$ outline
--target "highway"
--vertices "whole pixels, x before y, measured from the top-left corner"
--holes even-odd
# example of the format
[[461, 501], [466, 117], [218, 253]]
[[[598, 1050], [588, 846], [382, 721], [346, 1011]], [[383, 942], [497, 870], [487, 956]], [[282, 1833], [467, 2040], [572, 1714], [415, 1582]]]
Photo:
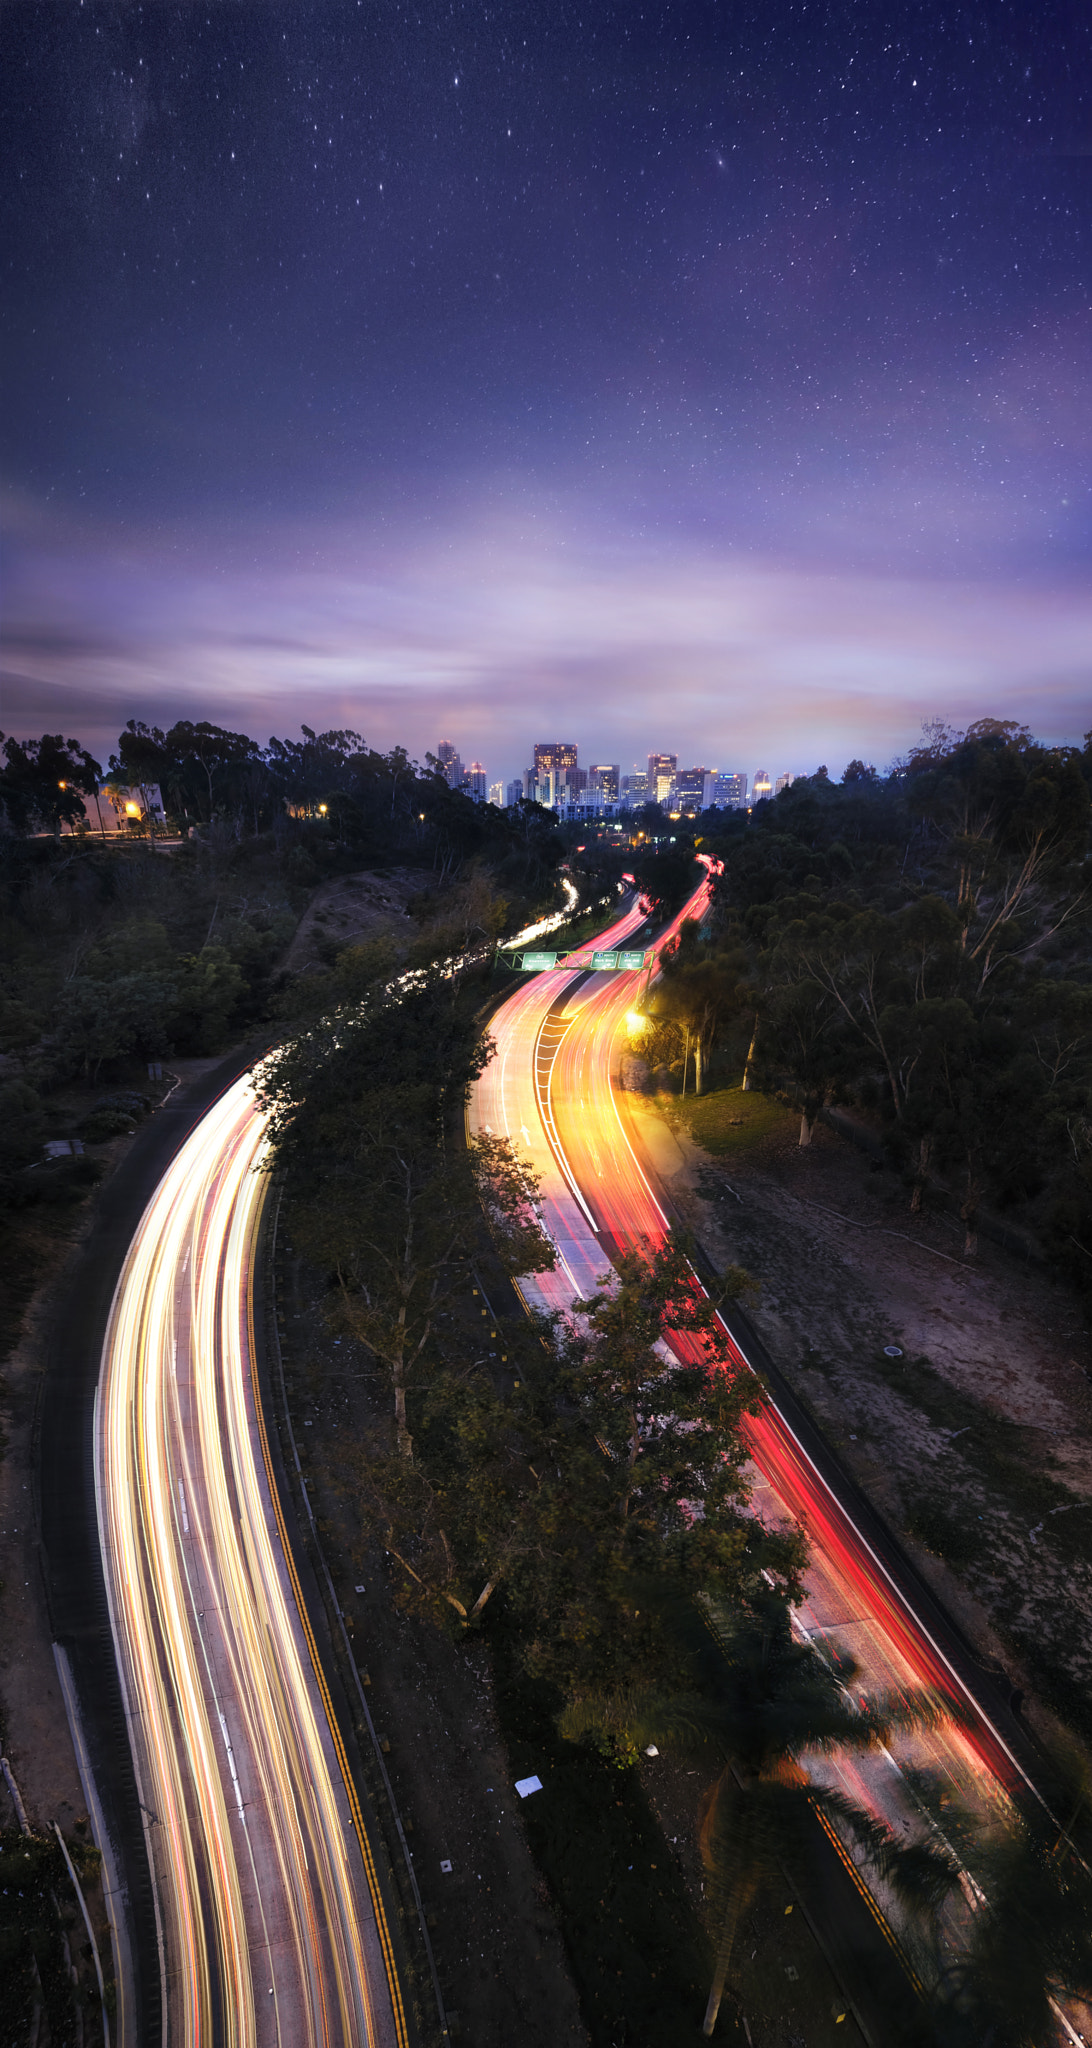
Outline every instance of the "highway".
[[[588, 1296], [621, 1247], [662, 1240], [669, 1226], [624, 1093], [616, 1084], [619, 1057], [628, 1037], [625, 1019], [639, 999], [642, 977], [629, 973], [569, 974], [559, 969], [528, 982], [491, 1019], [496, 1054], [475, 1085], [469, 1125], [507, 1136], [540, 1176], [542, 1221], [559, 1251], [555, 1272], [521, 1279], [520, 1288], [530, 1305], [566, 1309], [577, 1296]], [[880, 1755], [815, 1765], [900, 1830], [923, 1831], [922, 1815], [906, 1770], [925, 1769], [982, 1817], [1008, 1809], [1011, 1789], [1030, 1782], [1006, 1735], [986, 1711], [930, 1617], [918, 1611], [878, 1546], [822, 1470], [799, 1429], [768, 1395], [758, 1416], [746, 1418], [755, 1508], [771, 1521], [794, 1520], [806, 1529], [810, 1556], [805, 1599], [796, 1615], [796, 1627], [853, 1656], [859, 1667], [858, 1689], [865, 1693], [924, 1684], [953, 1701], [954, 1719], [937, 1730], [900, 1739]], [[685, 916], [702, 917], [709, 897], [706, 880], [656, 944], [661, 952]], [[897, 1917], [895, 1903], [870, 1879], [873, 1904], [889, 1918]], [[750, 1369], [741, 1345], [726, 1331], [735, 1364]], [[677, 1335], [668, 1340], [681, 1357], [695, 1341]], [[618, 927], [596, 943], [604, 947], [622, 936]]]
[[[122, 1269], [109, 1321], [95, 1408], [96, 1497], [109, 1605], [156, 1899], [166, 2044], [209, 2048], [406, 2048], [408, 2037], [389, 1933], [362, 1816], [331, 1711], [280, 1518], [254, 1376], [253, 1271], [267, 1179], [261, 1172], [266, 1123], [247, 1076], [221, 1096], [180, 1147], [149, 1203]], [[136, 2022], [122, 2010], [118, 2026], [123, 2048]]]

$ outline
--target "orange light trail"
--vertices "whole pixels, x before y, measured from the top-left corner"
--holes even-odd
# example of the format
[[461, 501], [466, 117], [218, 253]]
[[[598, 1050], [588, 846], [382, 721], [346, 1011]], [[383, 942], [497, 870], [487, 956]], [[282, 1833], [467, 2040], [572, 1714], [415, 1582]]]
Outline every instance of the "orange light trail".
[[267, 1178], [261, 1173], [266, 1123], [248, 1076], [231, 1087], [202, 1119], [165, 1172], [130, 1247], [111, 1310], [96, 1404], [96, 1486], [107, 1587], [157, 1908], [164, 2001], [164, 2041], [199, 2048], [215, 2041], [252, 2048], [406, 2048], [406, 2021], [369, 1849], [273, 1498], [253, 1370], [253, 1270]]
[[[556, 1272], [527, 1278], [520, 1285], [530, 1304], [556, 1310], [592, 1293], [615, 1248], [662, 1242], [670, 1225], [640, 1159], [641, 1146], [624, 1094], [614, 1086], [627, 1015], [637, 999], [640, 976], [629, 973], [595, 974], [572, 990], [572, 977], [555, 970], [522, 989], [492, 1020], [497, 1055], [476, 1084], [470, 1115], [472, 1126], [507, 1135], [541, 1175], [541, 1217], [559, 1252]], [[985, 1768], [1001, 1793], [1026, 1778], [1021, 1765], [913, 1604], [825, 1480], [769, 1392], [759, 1414], [745, 1419], [744, 1430], [759, 1484], [775, 1515], [787, 1515], [806, 1529], [810, 1550], [809, 1597], [823, 1632], [848, 1632], [869, 1684], [925, 1685], [952, 1701], [954, 1722], [944, 1733], [945, 1765], [961, 1783]], [[657, 944], [657, 957], [673, 939], [684, 918], [702, 918], [709, 904], [708, 876]], [[698, 1339], [679, 1335], [668, 1339], [679, 1356], [698, 1355]], [[752, 1370], [736, 1340], [724, 1332], [738, 1368]], [[612, 930], [597, 945], [618, 943]]]

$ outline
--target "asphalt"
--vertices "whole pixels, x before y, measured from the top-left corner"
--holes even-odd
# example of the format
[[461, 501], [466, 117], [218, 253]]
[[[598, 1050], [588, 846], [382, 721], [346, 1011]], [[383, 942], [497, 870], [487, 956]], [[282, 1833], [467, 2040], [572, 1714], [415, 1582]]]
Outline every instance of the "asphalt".
[[41, 1565], [53, 1638], [66, 1652], [78, 1702], [83, 1741], [124, 1894], [130, 1931], [134, 2045], [161, 2048], [163, 2019], [156, 1914], [103, 1575], [96, 1510], [93, 1436], [95, 1395], [109, 1314], [117, 1282], [133, 1235], [166, 1166], [211, 1103], [270, 1046], [267, 1037], [234, 1054], [202, 1079], [175, 1091], [141, 1129], [126, 1156], [97, 1198], [94, 1220], [60, 1304], [48, 1346], [39, 1411], [36, 1473]]

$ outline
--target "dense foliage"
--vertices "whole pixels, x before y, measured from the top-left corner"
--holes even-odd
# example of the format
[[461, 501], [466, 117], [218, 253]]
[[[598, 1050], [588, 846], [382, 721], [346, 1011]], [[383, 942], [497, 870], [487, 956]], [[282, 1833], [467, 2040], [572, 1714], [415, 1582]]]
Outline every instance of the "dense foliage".
[[709, 936], [687, 931], [649, 1005], [657, 1054], [676, 1066], [689, 1051], [698, 1089], [718, 1050], [736, 1066], [751, 1045], [751, 1079], [799, 1108], [803, 1143], [825, 1104], [847, 1103], [870, 1121], [906, 1178], [908, 1202], [919, 1208], [935, 1191], [957, 1197], [971, 1254], [984, 1204], [1027, 1225], [1073, 1282], [1092, 1296], [1092, 957], [1092, 748], [1044, 748], [1025, 729], [987, 719], [963, 735], [932, 725], [917, 748], [886, 777], [855, 761], [837, 786], [824, 773], [798, 781], [725, 833], [716, 813], [702, 819], [700, 844], [723, 862]]

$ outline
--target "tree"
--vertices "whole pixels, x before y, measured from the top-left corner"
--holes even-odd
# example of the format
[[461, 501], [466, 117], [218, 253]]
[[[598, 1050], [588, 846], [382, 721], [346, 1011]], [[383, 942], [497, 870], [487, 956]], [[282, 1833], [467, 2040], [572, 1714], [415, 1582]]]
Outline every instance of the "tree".
[[819, 1111], [837, 1095], [845, 1081], [846, 1069], [843, 1020], [830, 994], [806, 975], [793, 975], [790, 968], [777, 980], [771, 972], [762, 991], [760, 1018], [763, 1028], [759, 1061], [760, 1085], [766, 1090], [779, 1089], [800, 1111], [799, 1146], [810, 1145]]
[[684, 1614], [682, 1624], [689, 1637], [691, 1690], [670, 1696], [645, 1689], [576, 1702], [562, 1717], [562, 1731], [573, 1739], [597, 1730], [623, 1737], [634, 1750], [650, 1743], [691, 1758], [706, 1756], [720, 1767], [712, 1786], [702, 1832], [702, 1850], [715, 1929], [715, 1963], [703, 2031], [711, 2036], [719, 2013], [740, 1921], [762, 1883], [807, 1851], [817, 1812], [826, 1816], [915, 1908], [931, 1908], [958, 1882], [958, 1868], [949, 1856], [923, 1843], [904, 1848], [875, 1816], [833, 1789], [804, 1775], [803, 1761], [810, 1755], [878, 1748], [896, 1727], [916, 1726], [938, 1719], [938, 1705], [925, 1694], [856, 1705], [845, 1688], [855, 1669], [848, 1660], [832, 1666], [811, 1645], [795, 1640], [786, 1601], [763, 1589], [741, 1608], [707, 1595]]
[[675, 845], [658, 847], [638, 853], [634, 858], [634, 869], [646, 914], [660, 922], [665, 922], [680, 909], [694, 889], [698, 877], [693, 847], [689, 840], [681, 840]]
[[414, 1455], [409, 1398], [436, 1370], [434, 1343], [437, 1319], [461, 1286], [482, 1226], [482, 1196], [498, 1254], [512, 1273], [546, 1270], [555, 1257], [533, 1211], [534, 1181], [502, 1140], [484, 1136], [465, 1146], [451, 1135], [452, 1119], [461, 1113], [470, 1081], [490, 1056], [472, 1009], [438, 968], [432, 968], [410, 989], [373, 988], [357, 1016], [342, 1010], [323, 1020], [265, 1063], [261, 1096], [271, 1110], [272, 1161], [290, 1173], [296, 1242], [329, 1273], [336, 1290], [335, 1318], [363, 1344], [389, 1378], [396, 1444], [403, 1458]]
[[1013, 722], [983, 719], [963, 735], [944, 732], [930, 736], [929, 745], [912, 752], [906, 767], [910, 799], [944, 848], [951, 868], [954, 899], [964, 930], [963, 946], [982, 989], [1004, 960], [1025, 955], [1059, 930], [1085, 901], [1091, 798], [1076, 749], [1042, 747]]
[[[747, 1587], [766, 1569], [785, 1585], [794, 1585], [803, 1556], [798, 1542], [769, 1532], [747, 1510], [746, 1448], [740, 1422], [761, 1403], [759, 1384], [736, 1361], [715, 1307], [697, 1288], [683, 1240], [623, 1252], [594, 1296], [575, 1302], [572, 1317], [557, 1331], [557, 1369], [538, 1382], [536, 1417], [550, 1444], [539, 1508], [543, 1585], [535, 1593], [535, 1632], [524, 1652], [530, 1668], [570, 1698], [629, 1680], [640, 1670], [671, 1668], [675, 1654], [670, 1615], [689, 1589]], [[752, 1286], [744, 1272], [732, 1268], [713, 1291], [722, 1301]]]
[[729, 941], [716, 946], [703, 939], [700, 924], [686, 919], [675, 942], [661, 954], [661, 973], [648, 1004], [651, 1015], [671, 1019], [684, 1028], [686, 1036], [683, 1083], [685, 1089], [687, 1053], [694, 1054], [695, 1094], [704, 1093], [706, 1066], [718, 1033], [727, 1019], [737, 1014], [741, 1004], [741, 982], [747, 971], [747, 959], [739, 945]]
[[79, 1068], [89, 1080], [97, 1080], [103, 1064], [135, 1051], [147, 1055], [165, 1051], [175, 1008], [177, 984], [171, 975], [154, 971], [112, 975], [108, 980], [85, 974], [72, 977], [64, 985], [55, 1006], [52, 1030], [46, 1042], [59, 1052], [63, 1069]]
[[63, 823], [73, 827], [86, 817], [82, 797], [95, 794], [102, 774], [100, 764], [75, 740], [49, 734], [23, 742], [11, 737], [4, 740], [4, 765], [0, 773], [0, 803], [13, 829], [23, 834], [37, 826], [58, 835]]
[[205, 721], [179, 721], [166, 734], [164, 744], [169, 759], [168, 778], [174, 792], [181, 796], [187, 811], [195, 811], [203, 821], [210, 821], [217, 807], [217, 799], [227, 797], [232, 772], [256, 761], [260, 752], [257, 743], [247, 735], [232, 732]]
[[1055, 1753], [1051, 1760], [1052, 1784], [1049, 1806], [1027, 1797], [1010, 1819], [984, 1832], [977, 1816], [963, 1827], [971, 1846], [975, 1909], [968, 1919], [965, 1944], [943, 1971], [937, 2003], [936, 2026], [940, 2048], [1035, 2048], [1038, 2043], [1059, 2038], [1058, 2009], [1065, 2001], [1092, 2001], [1092, 1875], [1087, 1854], [1088, 1772], [1075, 1754]]

